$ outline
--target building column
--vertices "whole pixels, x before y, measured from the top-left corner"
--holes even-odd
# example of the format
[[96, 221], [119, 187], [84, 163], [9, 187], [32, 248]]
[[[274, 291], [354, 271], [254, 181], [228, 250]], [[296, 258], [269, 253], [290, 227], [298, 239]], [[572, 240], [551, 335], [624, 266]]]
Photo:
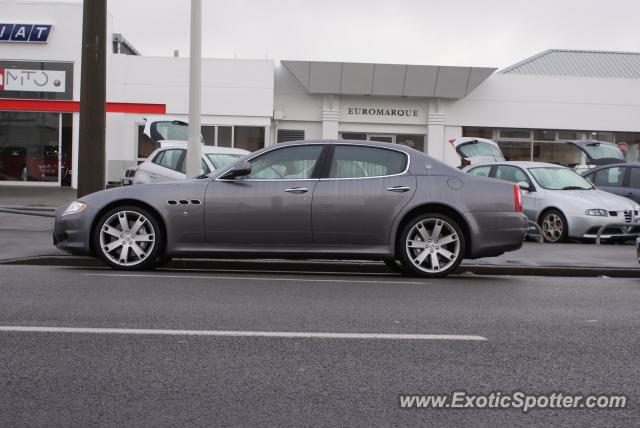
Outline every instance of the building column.
[[266, 147], [273, 143], [271, 142], [273, 141], [271, 137], [272, 137], [271, 126], [265, 126], [264, 139], [264, 147]]
[[321, 114], [322, 122], [322, 139], [338, 139], [338, 126], [340, 113], [339, 98], [333, 95], [323, 97], [323, 109]]
[[435, 99], [429, 101], [429, 110], [427, 114], [427, 142], [426, 153], [430, 156], [442, 161], [444, 161], [445, 155], [445, 115], [440, 112], [440, 104], [439, 99]]

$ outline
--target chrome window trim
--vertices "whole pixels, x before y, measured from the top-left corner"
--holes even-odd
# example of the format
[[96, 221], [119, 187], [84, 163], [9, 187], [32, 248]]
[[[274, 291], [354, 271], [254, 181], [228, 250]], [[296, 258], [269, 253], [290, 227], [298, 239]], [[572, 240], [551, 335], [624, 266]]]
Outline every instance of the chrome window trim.
[[[297, 179], [267, 179], [263, 180], [257, 179], [246, 179], [241, 181], [246, 182], [275, 182], [298, 181], [322, 181], [345, 180], [354, 180], [379, 178], [394, 177], [407, 174], [410, 168], [411, 162], [411, 158], [410, 154], [403, 150], [395, 148], [382, 147], [372, 144], [351, 144], [347, 142], [335, 141], [337, 142], [327, 142], [329, 143], [316, 142], [305, 144], [297, 144], [284, 147], [280, 146], [276, 146], [271, 149], [254, 156], [245, 159], [245, 161], [250, 162], [256, 158], [271, 152], [275, 150], [284, 149], [291, 147], [310, 146], [316, 145], [321, 146], [328, 146], [332, 145], [337, 146], [368, 147], [399, 152], [406, 156], [407, 162], [406, 167], [403, 172], [395, 174], [387, 175], [363, 177], [337, 178], [319, 178]], [[239, 181], [232, 179], [227, 179], [217, 178], [212, 181]], [[222, 175], [232, 168], [231, 166], [220, 175]]]

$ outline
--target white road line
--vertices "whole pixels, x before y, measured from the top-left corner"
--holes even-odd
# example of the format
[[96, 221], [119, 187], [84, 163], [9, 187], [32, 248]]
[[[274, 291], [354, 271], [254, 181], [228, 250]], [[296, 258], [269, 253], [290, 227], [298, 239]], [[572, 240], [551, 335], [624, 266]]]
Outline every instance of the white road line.
[[230, 276], [213, 276], [191, 275], [157, 275], [137, 274], [103, 273], [85, 273], [84, 276], [119, 277], [135, 277], [161, 279], [202, 279], [206, 280], [213, 279], [240, 280], [282, 281], [313, 282], [325, 282], [348, 283], [372, 283], [395, 284], [412, 284], [427, 285], [431, 283], [427, 282], [407, 281], [388, 281], [333, 279], [316, 279], [294, 278], [255, 277], [255, 276], [248, 277]]
[[299, 338], [369, 340], [439, 340], [462, 341], [487, 341], [486, 337], [473, 335], [431, 334], [409, 334], [375, 333], [340, 333], [318, 332], [281, 332], [259, 331], [234, 331], [202, 330], [183, 330], [149, 329], [103, 328], [47, 327], [43, 326], [0, 326], [0, 332], [49, 333], [84, 334], [156, 335], [175, 336], [205, 336], [228, 337], [253, 337], [276, 338]]

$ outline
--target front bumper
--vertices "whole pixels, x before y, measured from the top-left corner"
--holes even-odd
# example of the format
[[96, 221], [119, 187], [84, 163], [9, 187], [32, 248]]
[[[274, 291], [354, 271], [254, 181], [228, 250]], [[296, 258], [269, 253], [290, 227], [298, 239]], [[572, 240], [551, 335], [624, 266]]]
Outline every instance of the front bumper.
[[91, 255], [91, 245], [90, 247], [92, 221], [97, 211], [89, 205], [80, 213], [63, 216], [62, 214], [68, 206], [66, 205], [57, 209], [55, 213], [55, 223], [53, 233], [53, 242], [56, 247], [71, 254], [78, 255]]
[[598, 230], [602, 227], [611, 224], [625, 224], [627, 227], [616, 226], [605, 229], [601, 236], [602, 239], [606, 239], [628, 237], [636, 232], [640, 231], [640, 224], [637, 218], [632, 222], [625, 222], [624, 217], [600, 216], [589, 216], [582, 214], [567, 214], [568, 232], [568, 236], [575, 238], [596, 239]]

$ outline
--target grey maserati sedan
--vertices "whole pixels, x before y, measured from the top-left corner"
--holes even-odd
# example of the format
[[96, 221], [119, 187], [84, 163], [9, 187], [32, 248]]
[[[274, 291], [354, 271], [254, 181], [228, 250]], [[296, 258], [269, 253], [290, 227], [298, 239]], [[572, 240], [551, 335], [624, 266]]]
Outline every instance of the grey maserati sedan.
[[527, 227], [519, 186], [510, 183], [469, 175], [405, 146], [367, 141], [324, 140], [290, 142], [266, 147], [223, 169], [188, 180], [116, 188], [93, 193], [57, 210], [54, 234], [54, 245], [70, 253], [98, 257], [115, 269], [131, 270], [157, 267], [174, 257], [249, 258], [312, 258], [381, 260], [403, 273], [428, 277], [442, 277], [453, 271], [463, 259], [493, 256], [521, 248]]

